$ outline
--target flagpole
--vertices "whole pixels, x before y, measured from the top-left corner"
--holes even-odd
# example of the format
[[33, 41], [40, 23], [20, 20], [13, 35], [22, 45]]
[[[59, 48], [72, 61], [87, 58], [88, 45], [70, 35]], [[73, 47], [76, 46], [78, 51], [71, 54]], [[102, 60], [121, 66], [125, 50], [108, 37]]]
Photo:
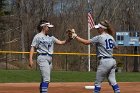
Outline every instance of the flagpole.
[[[88, 70], [90, 73], [90, 43], [88, 46]], [[90, 28], [88, 23], [88, 41], [90, 38]]]
[[[88, 70], [90, 73], [90, 43], [88, 46]], [[88, 22], [88, 41], [90, 38], [90, 27]], [[88, 1], [88, 8], [89, 6], [89, 0]]]

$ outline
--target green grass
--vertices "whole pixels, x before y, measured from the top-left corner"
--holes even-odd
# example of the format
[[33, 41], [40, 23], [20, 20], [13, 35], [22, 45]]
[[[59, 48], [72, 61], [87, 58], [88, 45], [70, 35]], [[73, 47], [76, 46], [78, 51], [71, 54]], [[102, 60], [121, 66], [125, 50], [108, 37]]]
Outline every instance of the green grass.
[[[9, 82], [7, 83], [14, 82], [40, 82], [40, 76], [39, 71], [31, 70], [0, 70], [0, 80], [1, 84], [3, 82]], [[95, 79], [95, 72], [84, 72], [68, 71], [53, 71], [51, 77], [51, 82], [93, 82]], [[127, 72], [123, 72], [121, 73], [117, 73], [116, 76], [118, 82], [140, 82], [140, 74], [139, 72], [135, 73], [133, 72], [129, 73]]]
[[80, 72], [72, 71], [74, 72], [70, 71], [72, 72], [69, 71], [67, 72], [53, 72], [52, 75], [52, 81], [59, 82], [90, 82], [95, 80], [95, 72]]
[[37, 71], [23, 70], [0, 70], [0, 82], [38, 82], [41, 80], [37, 77], [39, 77], [39, 72]]
[[116, 75], [117, 81], [124, 82], [140, 82], [140, 72], [124, 72], [122, 73], [117, 73]]

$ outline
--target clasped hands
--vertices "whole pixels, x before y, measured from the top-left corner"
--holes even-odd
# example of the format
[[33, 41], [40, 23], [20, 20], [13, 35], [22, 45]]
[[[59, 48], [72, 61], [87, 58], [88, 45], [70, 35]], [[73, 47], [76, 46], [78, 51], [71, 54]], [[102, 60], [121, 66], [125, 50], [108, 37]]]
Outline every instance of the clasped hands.
[[67, 33], [68, 37], [68, 38], [75, 39], [73, 38], [77, 37], [77, 35], [75, 31], [75, 29], [68, 29], [66, 33]]

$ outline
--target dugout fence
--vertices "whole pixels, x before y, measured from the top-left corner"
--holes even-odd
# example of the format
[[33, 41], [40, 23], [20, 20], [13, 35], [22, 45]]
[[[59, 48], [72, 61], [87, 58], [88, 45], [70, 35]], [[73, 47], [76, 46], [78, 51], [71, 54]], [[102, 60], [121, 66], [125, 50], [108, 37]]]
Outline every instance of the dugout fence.
[[[53, 70], [66, 71], [88, 71], [88, 54], [86, 53], [54, 53], [53, 58]], [[29, 52], [25, 52], [9, 51], [0, 51], [0, 69], [9, 70], [25, 70], [32, 69], [28, 67], [29, 60]], [[115, 57], [117, 62], [117, 68], [119, 68], [115, 71], [123, 72], [121, 71], [129, 72], [134, 71], [134, 68], [137, 69], [136, 73], [140, 68], [140, 61], [139, 63], [140, 57], [140, 56], [138, 53], [137, 55], [133, 54], [114, 54]], [[96, 71], [97, 69], [98, 63], [99, 63], [97, 58], [96, 55], [97, 54], [90, 54], [91, 58], [90, 67], [91, 71]], [[34, 55], [34, 65], [33, 69], [36, 70], [38, 70], [38, 67], [36, 61], [36, 52]], [[138, 62], [133, 62], [136, 61]], [[134, 67], [135, 66], [137, 67]]]

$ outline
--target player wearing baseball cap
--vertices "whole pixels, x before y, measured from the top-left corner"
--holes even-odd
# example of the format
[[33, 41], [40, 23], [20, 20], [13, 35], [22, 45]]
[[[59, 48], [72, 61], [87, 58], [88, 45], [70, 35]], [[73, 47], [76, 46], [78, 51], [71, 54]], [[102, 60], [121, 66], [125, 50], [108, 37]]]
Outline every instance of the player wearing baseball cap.
[[109, 22], [105, 20], [106, 21], [102, 21], [97, 25], [95, 25], [95, 27], [98, 31], [99, 35], [98, 35], [94, 37], [89, 40], [84, 39], [80, 37], [75, 33], [74, 28], [71, 32], [72, 34], [71, 36], [80, 42], [86, 45], [93, 44], [97, 46], [97, 56], [99, 60], [99, 62], [100, 62], [97, 70], [95, 84], [94, 93], [100, 93], [101, 88], [101, 84], [104, 80], [106, 78], [108, 79], [109, 83], [112, 87], [114, 91], [114, 93], [120, 93], [120, 90], [118, 84], [117, 84], [115, 76], [116, 62], [115, 58], [113, 56], [113, 49], [116, 48], [116, 49], [118, 48], [116, 43], [112, 35], [113, 35], [113, 31], [114, 32]]
[[64, 40], [62, 41], [53, 36], [49, 34], [50, 32], [49, 28], [51, 28], [55, 26], [53, 25], [47, 21], [45, 20], [41, 20], [38, 25], [37, 29], [39, 33], [35, 35], [32, 42], [30, 51], [29, 66], [31, 67], [33, 66], [33, 62], [32, 57], [33, 59], [33, 54], [36, 48], [37, 54], [37, 63], [38, 63], [41, 75], [40, 91], [40, 93], [47, 93], [50, 80], [50, 76], [52, 65], [52, 58], [54, 47], [54, 43], [61, 45], [65, 44], [71, 40], [71, 38], [69, 38], [66, 40]]

